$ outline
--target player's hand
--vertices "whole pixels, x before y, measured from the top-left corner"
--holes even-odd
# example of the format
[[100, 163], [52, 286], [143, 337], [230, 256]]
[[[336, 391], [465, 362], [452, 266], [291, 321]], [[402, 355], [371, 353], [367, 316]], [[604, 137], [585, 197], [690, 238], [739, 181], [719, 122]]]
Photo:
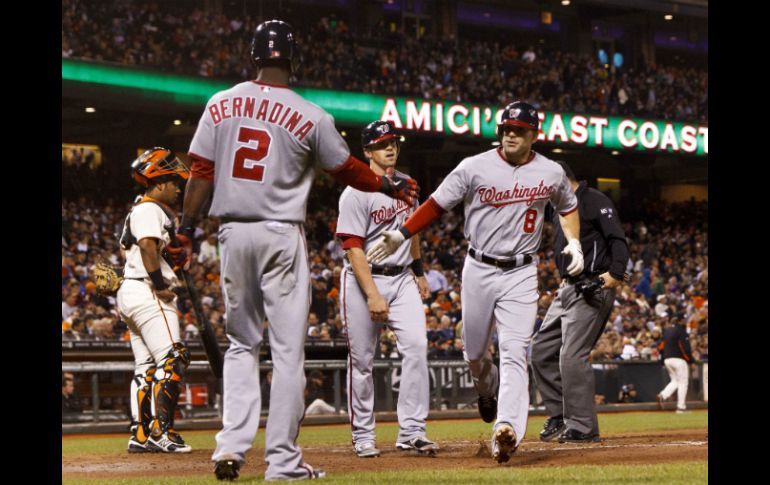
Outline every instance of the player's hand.
[[174, 267], [174, 272], [178, 269], [186, 266], [189, 268], [190, 253], [176, 240], [169, 243], [171, 244], [166, 245], [165, 250]]
[[372, 320], [376, 322], [386, 322], [388, 319], [388, 306], [383, 297], [379, 294], [372, 296], [368, 298], [368, 307]]
[[421, 276], [416, 278], [419, 291], [422, 300], [426, 300], [430, 297], [431, 293], [429, 284], [425, 276]]
[[620, 285], [621, 281], [616, 279], [609, 274], [609, 272], [605, 272], [605, 273], [600, 275], [600, 276], [604, 281], [604, 283], [603, 288], [607, 289], [612, 288], [614, 288]]
[[155, 290], [155, 295], [161, 300], [166, 303], [170, 303], [175, 299], [176, 295], [171, 289], [167, 288], [162, 290]]
[[385, 176], [381, 177], [382, 183], [380, 191], [385, 194], [395, 199], [404, 201], [413, 207], [419, 194], [420, 189], [415, 180], [398, 175], [392, 167], [388, 167]]
[[367, 261], [370, 263], [378, 263], [385, 259], [388, 256], [394, 253], [405, 240], [404, 236], [399, 230], [392, 230], [382, 232], [382, 239], [367, 252]]
[[571, 260], [566, 269], [569, 275], [574, 277], [580, 274], [583, 270], [584, 266], [584, 262], [582, 250], [580, 243], [577, 239], [570, 239], [562, 254], [571, 256]]
[[180, 246], [183, 248], [186, 253], [186, 259], [180, 266], [185, 270], [189, 270], [193, 251], [192, 239], [186, 235], [182, 233], [178, 232], [175, 239], [169, 246], [177, 247]]

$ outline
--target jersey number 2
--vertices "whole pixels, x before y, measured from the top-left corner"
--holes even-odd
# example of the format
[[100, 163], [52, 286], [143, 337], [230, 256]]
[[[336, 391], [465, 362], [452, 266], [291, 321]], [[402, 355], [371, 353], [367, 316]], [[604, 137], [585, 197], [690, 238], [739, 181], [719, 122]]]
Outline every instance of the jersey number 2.
[[233, 177], [238, 178], [253, 180], [261, 182], [264, 178], [265, 164], [252, 163], [264, 159], [267, 155], [271, 139], [269, 133], [265, 131], [246, 127], [241, 127], [239, 131], [238, 141], [242, 143], [249, 143], [253, 141], [257, 142], [256, 148], [250, 146], [243, 146], [236, 151], [233, 163]]
[[537, 216], [537, 210], [530, 209], [525, 212], [524, 224], [523, 229], [525, 233], [533, 233], [535, 229], [536, 225], [535, 224]]

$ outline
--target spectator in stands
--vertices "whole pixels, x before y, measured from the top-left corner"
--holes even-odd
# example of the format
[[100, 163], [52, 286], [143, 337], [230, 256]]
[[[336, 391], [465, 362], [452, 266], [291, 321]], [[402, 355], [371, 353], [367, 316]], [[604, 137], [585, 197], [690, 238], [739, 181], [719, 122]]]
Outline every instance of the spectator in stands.
[[62, 302], [62, 320], [67, 320], [78, 307], [77, 302], [79, 294], [68, 294]]
[[336, 409], [325, 401], [324, 375], [321, 371], [316, 369], [311, 371], [308, 376], [305, 394], [307, 408], [304, 415], [332, 414], [336, 413]]
[[262, 411], [269, 410], [270, 394], [272, 382], [272, 370], [268, 370], [265, 375], [260, 384], [261, 390]]
[[631, 403], [636, 402], [637, 396], [637, 392], [634, 384], [632, 383], [622, 385], [618, 395], [618, 403]]
[[308, 327], [307, 336], [310, 337], [315, 338], [319, 337], [320, 333], [319, 318], [315, 313], [311, 312], [310, 311], [308, 319]]
[[442, 271], [442, 266], [439, 264], [433, 264], [428, 271], [424, 273], [429, 284], [430, 290], [433, 298], [436, 298], [440, 290], [449, 291], [450, 288], [446, 277]]
[[62, 419], [65, 415], [69, 415], [82, 413], [83, 409], [82, 400], [75, 390], [74, 377], [71, 373], [64, 373], [62, 377]]
[[625, 337], [623, 340], [623, 348], [620, 356], [622, 360], [639, 359], [639, 354], [636, 348], [636, 343], [635, 339]]
[[216, 234], [211, 233], [201, 244], [200, 247], [200, 252], [198, 258], [198, 263], [217, 262], [217, 264], [219, 260], [218, 247], [218, 243]]

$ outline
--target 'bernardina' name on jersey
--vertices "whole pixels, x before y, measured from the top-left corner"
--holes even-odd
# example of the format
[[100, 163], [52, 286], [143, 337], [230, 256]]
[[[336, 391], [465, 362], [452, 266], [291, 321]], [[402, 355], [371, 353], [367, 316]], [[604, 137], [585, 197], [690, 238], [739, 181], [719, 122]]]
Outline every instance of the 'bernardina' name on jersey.
[[539, 185], [530, 187], [524, 186], [515, 183], [512, 189], [498, 189], [493, 186], [491, 187], [483, 186], [478, 189], [479, 201], [484, 204], [490, 205], [497, 208], [514, 203], [525, 202], [527, 206], [531, 206], [536, 200], [540, 200], [549, 199], [551, 195], [557, 188], [553, 185], [546, 186], [541, 178]]
[[268, 99], [262, 99], [258, 106], [256, 98], [252, 97], [233, 97], [223, 99], [216, 103], [208, 106], [208, 111], [215, 126], [221, 122], [231, 118], [248, 118], [263, 121], [281, 126], [295, 136], [298, 140], [302, 140], [314, 126], [313, 122], [309, 120], [301, 124], [303, 118], [303, 114], [289, 106], [285, 106], [281, 103]]

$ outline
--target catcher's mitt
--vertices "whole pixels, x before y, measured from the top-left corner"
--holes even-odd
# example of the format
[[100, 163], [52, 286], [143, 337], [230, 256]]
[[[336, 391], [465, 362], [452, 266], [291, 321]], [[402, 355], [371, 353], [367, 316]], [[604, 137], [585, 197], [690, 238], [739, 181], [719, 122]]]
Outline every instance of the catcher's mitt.
[[101, 262], [97, 263], [92, 272], [97, 292], [104, 295], [115, 295], [120, 287], [123, 280], [123, 272], [122, 268], [116, 267]]

